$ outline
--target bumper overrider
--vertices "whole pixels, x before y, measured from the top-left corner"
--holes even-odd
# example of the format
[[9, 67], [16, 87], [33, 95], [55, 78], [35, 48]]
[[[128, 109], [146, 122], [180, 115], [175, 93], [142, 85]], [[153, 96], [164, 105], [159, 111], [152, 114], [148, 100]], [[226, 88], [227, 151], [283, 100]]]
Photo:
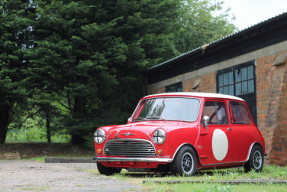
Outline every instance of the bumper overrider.
[[93, 157], [93, 160], [99, 161], [99, 162], [103, 161], [112, 162], [116, 161], [117, 162], [158, 162], [169, 163], [173, 161], [171, 158], [128, 158], [112, 157]]

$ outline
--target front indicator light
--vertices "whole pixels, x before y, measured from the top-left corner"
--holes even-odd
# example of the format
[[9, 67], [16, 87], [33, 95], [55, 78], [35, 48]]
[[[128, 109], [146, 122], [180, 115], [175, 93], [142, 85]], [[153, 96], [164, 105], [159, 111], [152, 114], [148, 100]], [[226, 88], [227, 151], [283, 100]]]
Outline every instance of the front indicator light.
[[162, 150], [160, 148], [157, 152], [158, 155], [161, 155], [162, 154]]
[[97, 149], [97, 153], [99, 154], [103, 151], [101, 149]]

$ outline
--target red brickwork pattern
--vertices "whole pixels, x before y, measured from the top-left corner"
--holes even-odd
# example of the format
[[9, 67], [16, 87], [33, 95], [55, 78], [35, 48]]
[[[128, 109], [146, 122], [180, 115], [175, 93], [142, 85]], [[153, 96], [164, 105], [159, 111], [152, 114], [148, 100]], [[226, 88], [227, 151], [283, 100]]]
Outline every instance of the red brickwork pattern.
[[285, 70], [281, 70], [284, 71], [283, 81], [281, 89], [281, 93], [277, 112], [276, 121], [276, 127], [275, 127], [272, 139], [272, 148], [270, 151], [269, 162], [273, 164], [286, 165], [287, 163], [287, 99], [287, 71]]
[[0, 160], [7, 159], [18, 159], [35, 157], [46, 156], [57, 156], [61, 155], [66, 156], [70, 156], [71, 154], [74, 156], [80, 156], [87, 155], [94, 156], [95, 154], [95, 149], [93, 148], [85, 148], [77, 146], [71, 144], [59, 143], [10, 143], [8, 144], [0, 144]]
[[287, 159], [287, 134], [286, 130], [287, 122], [287, 103], [286, 99], [287, 89], [287, 84], [286, 65], [273, 66], [274, 61], [278, 56], [287, 52], [283, 52], [279, 54], [275, 54], [271, 56], [261, 58], [257, 60], [256, 72], [257, 96], [257, 108], [258, 126], [263, 135], [265, 139], [266, 151], [268, 154], [267, 163], [273, 164], [286, 165]]
[[[216, 76], [215, 72], [214, 72], [194, 78], [183, 81], [183, 91], [186, 92], [203, 92], [212, 93], [216, 93]], [[197, 88], [193, 89], [192, 87], [195, 81], [200, 79], [201, 80], [199, 85]]]
[[161, 93], [165, 93], [165, 87], [160, 87], [162, 88], [154, 89], [148, 94], [156, 94]]
[[1, 154], [0, 152], [0, 160], [10, 160], [17, 159], [21, 159], [19, 152], [14, 152], [12, 153], [3, 153]]
[[[216, 76], [215, 72], [214, 72], [194, 78], [183, 81], [182, 80], [183, 87], [183, 91], [186, 92], [203, 92], [216, 93]], [[161, 87], [156, 89], [150, 90], [152, 91], [148, 94], [152, 94], [165, 93], [165, 87]], [[201, 80], [198, 87], [194, 89], [192, 87], [194, 83], [197, 80]]]

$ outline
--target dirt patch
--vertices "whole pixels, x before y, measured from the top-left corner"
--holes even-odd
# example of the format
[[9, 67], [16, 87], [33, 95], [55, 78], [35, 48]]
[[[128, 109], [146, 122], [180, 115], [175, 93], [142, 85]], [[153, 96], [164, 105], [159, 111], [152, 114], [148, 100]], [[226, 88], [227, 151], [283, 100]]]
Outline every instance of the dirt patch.
[[44, 190], [49, 191], [122, 191], [140, 191], [141, 189], [139, 185], [129, 183], [129, 182], [117, 179], [113, 177], [108, 177], [100, 174], [96, 171], [92, 173], [87, 172], [87, 170], [97, 170], [96, 163], [73, 164], [75, 163], [65, 164], [63, 163], [59, 164], [34, 162], [32, 161], [18, 161], [14, 160], [12, 161], [0, 161], [0, 189], [4, 191], [40, 191]]
[[[0, 144], [0, 159], [11, 159], [28, 158], [44, 156], [69, 156], [78, 157], [89, 156], [91, 157], [95, 155], [95, 151], [94, 148], [88, 148], [80, 147], [75, 145], [62, 143], [21, 143], [13, 144], [15, 143], [11, 144]], [[14, 155], [12, 154], [18, 154], [16, 155], [12, 156]]]

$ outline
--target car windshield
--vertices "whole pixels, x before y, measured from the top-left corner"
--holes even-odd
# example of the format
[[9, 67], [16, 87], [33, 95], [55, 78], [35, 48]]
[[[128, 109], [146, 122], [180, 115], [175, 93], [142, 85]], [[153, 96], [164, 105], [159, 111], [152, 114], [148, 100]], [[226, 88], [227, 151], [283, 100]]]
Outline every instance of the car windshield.
[[199, 103], [200, 103], [198, 99], [190, 98], [154, 98], [152, 99], [147, 99], [142, 101], [139, 106], [133, 117], [132, 121], [136, 121], [159, 120], [167, 120], [194, 121], [197, 119], [198, 115], [199, 107]]

